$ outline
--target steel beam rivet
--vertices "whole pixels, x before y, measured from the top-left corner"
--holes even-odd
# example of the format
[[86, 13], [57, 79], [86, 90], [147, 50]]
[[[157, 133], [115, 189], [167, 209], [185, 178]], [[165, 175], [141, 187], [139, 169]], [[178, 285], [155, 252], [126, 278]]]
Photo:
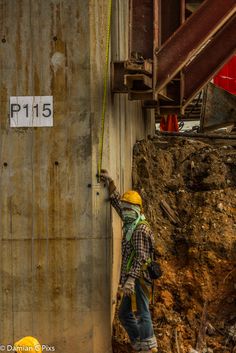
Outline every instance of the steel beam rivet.
[[5, 161], [3, 165], [5, 166], [3, 167], [5, 167], [9, 166], [8, 165], [7, 161], [6, 163]]

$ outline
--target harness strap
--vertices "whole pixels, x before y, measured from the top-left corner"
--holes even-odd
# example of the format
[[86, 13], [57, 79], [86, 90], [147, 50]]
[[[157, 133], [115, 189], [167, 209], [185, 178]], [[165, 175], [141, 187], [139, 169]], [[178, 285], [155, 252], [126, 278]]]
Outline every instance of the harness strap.
[[[133, 245], [132, 238], [130, 240], [133, 247], [133, 249], [128, 259], [126, 267], [126, 272], [129, 272], [132, 265], [133, 260], [135, 256], [135, 250]], [[145, 220], [140, 220], [136, 226], [135, 230], [139, 225], [143, 224], [148, 225], [146, 226], [150, 227], [149, 223]], [[142, 270], [146, 270], [148, 265], [150, 264], [151, 260], [151, 258], [149, 258], [143, 266]]]

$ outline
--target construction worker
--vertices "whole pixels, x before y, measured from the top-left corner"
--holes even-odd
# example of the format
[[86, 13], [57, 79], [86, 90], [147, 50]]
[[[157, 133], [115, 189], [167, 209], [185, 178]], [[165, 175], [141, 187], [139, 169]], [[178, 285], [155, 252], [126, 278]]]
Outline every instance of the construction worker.
[[36, 353], [42, 353], [42, 348], [37, 339], [31, 336], [28, 336], [24, 337], [15, 343], [14, 344], [14, 351], [17, 353], [27, 352]]
[[[146, 264], [155, 248], [153, 234], [148, 223], [145, 221], [145, 217], [142, 212], [142, 200], [140, 195], [135, 190], [128, 191], [121, 197], [112, 179], [106, 170], [102, 170], [101, 175], [101, 180], [106, 182], [109, 191], [111, 204], [122, 219], [123, 223], [122, 256], [122, 261], [120, 279], [120, 284], [123, 294], [121, 303], [119, 309], [119, 318], [122, 325], [127, 332], [130, 339], [132, 348], [138, 352], [153, 353], [157, 352], [157, 343], [153, 328], [151, 316], [149, 308], [149, 302], [151, 295], [152, 281], [146, 268]], [[136, 310], [136, 316], [134, 313]]]

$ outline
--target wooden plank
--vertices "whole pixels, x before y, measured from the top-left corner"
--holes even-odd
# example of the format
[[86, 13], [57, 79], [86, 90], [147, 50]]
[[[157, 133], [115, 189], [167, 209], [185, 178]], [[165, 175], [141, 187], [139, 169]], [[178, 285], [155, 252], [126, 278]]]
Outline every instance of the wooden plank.
[[176, 214], [171, 208], [165, 200], [161, 200], [160, 203], [160, 205], [165, 214], [173, 224], [178, 224], [180, 223], [180, 219], [179, 218]]

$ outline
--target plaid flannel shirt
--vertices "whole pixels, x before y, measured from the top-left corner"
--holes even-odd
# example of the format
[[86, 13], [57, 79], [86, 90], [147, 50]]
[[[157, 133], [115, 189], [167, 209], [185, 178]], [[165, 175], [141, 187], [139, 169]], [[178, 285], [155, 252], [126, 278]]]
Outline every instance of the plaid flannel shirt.
[[[145, 263], [151, 256], [152, 251], [154, 251], [155, 247], [154, 235], [149, 226], [145, 224], [141, 224], [136, 227], [133, 233], [130, 241], [127, 241], [124, 233], [123, 232], [122, 245], [122, 259], [120, 279], [120, 284], [123, 286], [129, 276], [136, 278], [143, 278], [151, 284], [152, 281], [147, 270], [143, 270], [143, 266]], [[110, 196], [111, 203], [121, 218], [122, 215], [120, 197], [120, 193], [115, 189]], [[127, 263], [134, 248], [135, 252], [135, 256], [132, 262], [131, 269], [127, 272]]]

